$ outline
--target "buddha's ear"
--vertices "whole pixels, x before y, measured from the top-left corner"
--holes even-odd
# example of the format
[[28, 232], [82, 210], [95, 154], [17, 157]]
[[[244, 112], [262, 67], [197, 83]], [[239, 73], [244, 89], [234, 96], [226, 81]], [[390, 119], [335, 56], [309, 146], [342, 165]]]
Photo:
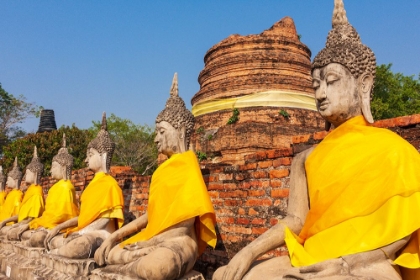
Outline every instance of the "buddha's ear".
[[185, 152], [187, 150], [186, 143], [186, 129], [184, 125], [182, 125], [178, 130], [179, 144], [179, 148], [181, 153]]
[[371, 92], [373, 88], [374, 80], [372, 75], [368, 74], [363, 74], [359, 79], [359, 92], [361, 100], [361, 107], [363, 115], [365, 119], [368, 123], [372, 123], [374, 122], [373, 117], [371, 111], [370, 102]]
[[101, 168], [104, 173], [109, 173], [109, 170], [107, 168], [107, 152], [103, 152], [100, 156], [101, 156]]

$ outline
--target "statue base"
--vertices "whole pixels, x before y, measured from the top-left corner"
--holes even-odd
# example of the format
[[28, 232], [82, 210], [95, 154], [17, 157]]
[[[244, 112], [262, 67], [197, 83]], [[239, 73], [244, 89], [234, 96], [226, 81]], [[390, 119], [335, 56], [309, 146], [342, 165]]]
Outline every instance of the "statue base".
[[[106, 271], [108, 270], [104, 268], [100, 268], [92, 271], [91, 275], [89, 279], [92, 280], [137, 280], [138, 278], [123, 275]], [[192, 270], [184, 276], [180, 278], [176, 279], [179, 280], [205, 280], [205, 279], [202, 274], [196, 271]]]

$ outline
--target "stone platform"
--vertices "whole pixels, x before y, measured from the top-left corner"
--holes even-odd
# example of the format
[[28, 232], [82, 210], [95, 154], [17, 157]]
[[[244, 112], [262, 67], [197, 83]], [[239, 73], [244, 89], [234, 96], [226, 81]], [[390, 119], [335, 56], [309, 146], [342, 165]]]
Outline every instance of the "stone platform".
[[[1, 240], [0, 245], [0, 280], [6, 279], [23, 280], [90, 280], [133, 280], [138, 279], [131, 277], [108, 272], [103, 268], [98, 268], [93, 259], [81, 260], [77, 260], [69, 259], [49, 254], [42, 248], [35, 248], [27, 247], [16, 241]], [[177, 280], [204, 280], [202, 274], [196, 271], [192, 271]]]

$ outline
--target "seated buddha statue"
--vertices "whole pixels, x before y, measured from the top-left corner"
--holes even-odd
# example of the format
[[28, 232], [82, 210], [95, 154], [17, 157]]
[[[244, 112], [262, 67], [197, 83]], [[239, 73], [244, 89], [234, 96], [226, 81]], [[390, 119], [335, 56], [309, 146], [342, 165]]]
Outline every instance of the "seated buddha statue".
[[6, 176], [4, 176], [3, 171], [3, 169], [1, 165], [0, 167], [0, 213], [1, 213], [2, 208], [6, 198], [7, 193], [6, 192], [5, 185], [6, 187]]
[[[21, 203], [23, 196], [23, 192], [19, 188], [21, 181], [22, 177], [22, 173], [18, 165], [17, 156], [15, 158], [12, 169], [7, 175], [6, 186], [11, 189], [6, 198], [3, 205], [2, 209], [0, 213], [0, 222], [2, 222], [11, 217], [18, 215], [20, 209]], [[4, 224], [0, 223], [1, 228], [7, 223]], [[14, 224], [14, 222], [10, 222], [10, 224]]]
[[[329, 33], [326, 45], [316, 56], [312, 64], [312, 77], [318, 111], [325, 120], [328, 128], [332, 125], [334, 129], [315, 147], [305, 151], [295, 157], [291, 166], [290, 193], [286, 217], [237, 253], [226, 266], [219, 268], [213, 275], [214, 280], [251, 279], [349, 279], [379, 279], [383, 280], [420, 279], [417, 269], [420, 265], [418, 238], [420, 225], [420, 216], [416, 214], [420, 204], [420, 156], [415, 148], [391, 130], [372, 127], [373, 120], [370, 108], [370, 100], [375, 78], [376, 60], [372, 51], [361, 43], [358, 33], [348, 22], [342, 0], [335, 0], [333, 19], [333, 28]], [[261, 255], [285, 244], [290, 255], [256, 261]]]
[[[1, 229], [0, 234], [3, 236], [7, 235], [8, 240], [18, 240], [18, 233], [21, 226], [27, 224], [32, 220], [40, 216], [44, 210], [44, 202], [42, 186], [39, 185], [41, 177], [43, 173], [44, 167], [37, 155], [37, 150], [35, 145], [33, 157], [29, 165], [27, 165], [25, 175], [25, 184], [21, 186], [21, 190], [25, 192], [17, 215], [11, 216], [10, 218], [3, 220], [0, 224]], [[5, 226], [6, 224], [11, 222], [15, 223], [13, 225]]]
[[74, 259], [84, 259], [92, 257], [96, 250], [109, 235], [122, 226], [124, 220], [123, 213], [124, 200], [123, 199], [122, 191], [115, 179], [109, 173], [112, 156], [115, 148], [115, 144], [111, 139], [107, 130], [106, 116], [104, 112], [102, 119], [102, 125], [97, 137], [88, 144], [86, 162], [89, 169], [95, 173], [94, 177], [84, 190], [80, 198], [80, 215], [70, 219], [50, 229], [44, 241], [44, 246], [48, 249], [50, 254], [58, 255], [64, 257]]
[[[198, 256], [203, 252], [207, 245], [215, 246], [216, 240], [214, 211], [202, 177], [201, 171], [195, 154], [187, 149], [194, 124], [194, 116], [186, 109], [184, 101], [178, 96], [177, 77], [175, 73], [169, 98], [163, 111], [158, 114], [156, 121], [156, 136], [155, 140], [159, 153], [165, 154], [169, 158], [158, 167], [152, 176], [150, 187], [148, 204], [146, 213], [112, 234], [101, 246], [95, 254], [95, 261], [100, 265], [109, 264], [102, 270], [126, 275], [141, 279], [176, 279], [188, 273], [193, 267]], [[122, 239], [133, 234], [133, 236], [121, 243]]]
[[75, 189], [70, 179], [73, 163], [73, 156], [69, 154], [66, 145], [66, 139], [64, 133], [62, 146], [52, 160], [51, 171], [51, 177], [56, 180], [58, 180], [49, 190], [45, 205], [45, 210], [41, 217], [34, 219], [29, 223], [20, 226], [20, 232], [16, 233], [21, 236], [21, 240], [26, 242], [27, 245], [33, 247], [44, 247], [44, 241], [46, 236], [51, 229], [64, 222], [78, 216], [79, 212], [76, 199]]

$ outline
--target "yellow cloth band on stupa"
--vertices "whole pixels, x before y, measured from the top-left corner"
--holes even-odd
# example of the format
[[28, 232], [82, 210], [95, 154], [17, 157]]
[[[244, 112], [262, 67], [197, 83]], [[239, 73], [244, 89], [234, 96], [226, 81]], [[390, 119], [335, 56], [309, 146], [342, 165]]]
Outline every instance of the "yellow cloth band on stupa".
[[59, 224], [77, 216], [78, 216], [79, 212], [77, 205], [75, 190], [73, 185], [70, 180], [60, 180], [51, 187], [48, 193], [45, 206], [45, 210], [42, 215], [42, 216], [31, 221], [29, 225], [31, 229], [36, 229], [42, 227], [49, 229], [53, 228]]
[[[122, 191], [117, 182], [112, 176], [103, 172], [98, 172], [83, 192], [80, 199], [81, 204], [80, 209], [80, 214], [78, 218], [78, 226], [74, 228], [67, 230], [67, 234], [80, 230], [87, 226], [97, 219], [100, 218], [102, 213], [109, 211], [113, 211], [120, 214], [116, 217], [118, 224], [118, 228], [120, 228], [124, 222], [124, 218], [122, 210], [124, 206], [124, 201]], [[117, 211], [118, 208], [122, 211]]]
[[216, 112], [222, 110], [231, 110], [235, 108], [260, 107], [286, 107], [311, 110], [315, 111], [317, 110], [314, 96], [298, 92], [278, 90], [273, 90], [269, 91], [259, 92], [234, 98], [218, 99], [203, 102], [195, 104], [192, 108], [192, 112], [195, 117], [205, 114]]
[[198, 243], [199, 255], [203, 252], [208, 245], [215, 247], [217, 239], [215, 229], [215, 217], [214, 210], [203, 179], [196, 155], [192, 151], [188, 151], [181, 154], [175, 154], [158, 167], [158, 169], [153, 174], [149, 192], [149, 198], [147, 211], [148, 215], [148, 223], [145, 229], [122, 243], [122, 245], [131, 244], [140, 241], [148, 240], [172, 226], [188, 219], [196, 217], [195, 225]]
[[27, 218], [36, 218], [41, 216], [44, 210], [44, 204], [43, 191], [41, 186], [33, 184], [26, 190], [19, 212], [18, 217], [18, 222], [19, 222]]
[[23, 197], [23, 192], [18, 189], [14, 189], [9, 192], [9, 193], [6, 198], [3, 208], [0, 214], [0, 221], [2, 221], [14, 216], [18, 215], [21, 206], [21, 202]]
[[[346, 255], [364, 252], [386, 246], [415, 232], [420, 228], [420, 215], [417, 215], [420, 203], [420, 155], [412, 145], [391, 131], [368, 126], [362, 115], [346, 122], [335, 129], [315, 148], [305, 163], [310, 203], [310, 208], [303, 228], [299, 236], [295, 236], [290, 230], [286, 229], [286, 241], [293, 266], [305, 266]], [[409, 258], [404, 252], [395, 262], [403, 267], [416, 268], [420, 267], [419, 245], [406, 247], [412, 249]]]

